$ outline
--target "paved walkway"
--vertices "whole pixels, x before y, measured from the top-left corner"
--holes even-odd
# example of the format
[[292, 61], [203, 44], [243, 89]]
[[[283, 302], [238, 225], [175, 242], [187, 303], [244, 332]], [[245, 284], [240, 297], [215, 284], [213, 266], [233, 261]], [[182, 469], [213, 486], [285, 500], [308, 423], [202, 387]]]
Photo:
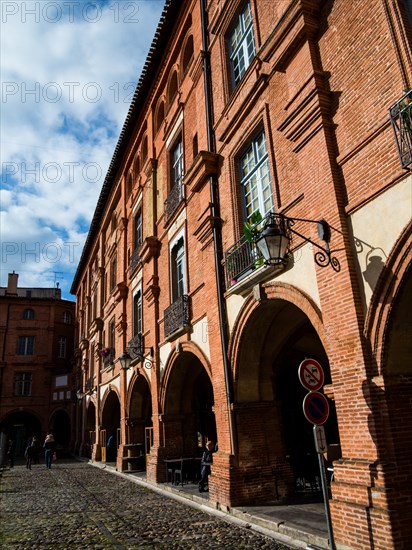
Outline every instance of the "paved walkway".
[[[50, 471], [43, 465], [34, 465], [29, 472], [22, 463], [11, 469], [3, 470], [0, 480], [0, 548], [7, 550], [44, 549], [114, 549], [125, 550], [154, 548], [159, 549], [264, 549], [285, 550], [293, 548], [306, 548], [306, 541], [316, 545], [325, 540], [322, 527], [317, 533], [320, 516], [315, 504], [311, 525], [310, 508], [292, 511], [292, 507], [253, 507], [234, 509], [229, 514], [212, 509], [205, 494], [199, 494], [195, 485], [174, 486], [148, 484], [142, 474], [116, 472], [114, 467], [71, 460], [57, 462]], [[295, 526], [296, 516], [301, 518]]]

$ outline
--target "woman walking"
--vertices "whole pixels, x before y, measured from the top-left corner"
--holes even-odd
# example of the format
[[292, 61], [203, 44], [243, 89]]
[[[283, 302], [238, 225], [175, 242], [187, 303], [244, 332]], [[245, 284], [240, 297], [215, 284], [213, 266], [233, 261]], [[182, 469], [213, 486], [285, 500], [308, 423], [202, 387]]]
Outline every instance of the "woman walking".
[[45, 459], [46, 467], [50, 469], [51, 467], [53, 455], [55, 448], [55, 441], [52, 433], [50, 431], [47, 435], [43, 446], [45, 450]]

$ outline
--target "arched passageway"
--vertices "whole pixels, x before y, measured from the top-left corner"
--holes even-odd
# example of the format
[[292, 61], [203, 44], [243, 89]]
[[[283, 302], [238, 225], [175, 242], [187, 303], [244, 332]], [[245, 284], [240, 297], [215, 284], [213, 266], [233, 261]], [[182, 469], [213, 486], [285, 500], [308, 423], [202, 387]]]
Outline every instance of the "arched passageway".
[[53, 433], [59, 453], [62, 457], [70, 453], [71, 443], [71, 423], [70, 418], [67, 411], [61, 409], [54, 412], [50, 420], [50, 428]]
[[[117, 449], [120, 443], [120, 402], [117, 394], [114, 390], [110, 390], [103, 404], [102, 417], [102, 428], [103, 438], [101, 442], [102, 450], [106, 448], [106, 453], [102, 452], [102, 460], [106, 459], [107, 462], [112, 462], [116, 461], [117, 453]], [[105, 453], [107, 457], [103, 457]]]
[[152, 405], [150, 388], [147, 379], [143, 376], [137, 376], [134, 381], [130, 394], [128, 418], [126, 422], [126, 426], [127, 454], [131, 457], [128, 461], [128, 468], [131, 470], [145, 470], [148, 457], [153, 441], [152, 418]]
[[208, 440], [217, 443], [217, 437], [215, 417], [213, 410], [214, 398], [212, 383], [206, 370], [199, 358], [193, 352], [183, 351], [178, 356], [172, 365], [170, 374], [168, 378], [164, 404], [165, 420], [165, 443], [169, 456], [197, 456]]
[[[244, 480], [238, 502], [260, 501], [296, 498], [300, 494], [320, 495], [319, 467], [313, 439], [313, 425], [306, 420], [303, 411], [303, 399], [308, 392], [301, 384], [298, 377], [299, 364], [306, 358], [313, 358], [321, 364], [325, 372], [325, 384], [331, 383], [328, 359], [319, 337], [307, 315], [293, 303], [283, 299], [272, 298], [264, 301], [253, 310], [243, 325], [238, 340], [237, 355], [234, 359], [235, 369], [235, 418], [238, 446], [238, 458], [239, 476]], [[340, 455], [339, 437], [336, 414], [333, 402], [329, 401], [331, 412], [325, 426], [328, 445], [336, 460]]]
[[[387, 473], [390, 484], [388, 491], [388, 507], [392, 512], [392, 522], [396, 539], [400, 546], [402, 540], [412, 540], [412, 532], [411, 515], [404, 512], [410, 508], [412, 474], [412, 444], [411, 440], [412, 428], [412, 313], [411, 309], [412, 299], [412, 285], [411, 268], [405, 275], [393, 301], [391, 311], [386, 326], [384, 342], [382, 370], [385, 390], [384, 394], [378, 384], [371, 381], [372, 396], [370, 425], [372, 433], [376, 434], [375, 425], [381, 426], [384, 420], [383, 409], [383, 404], [386, 398], [388, 418], [388, 424], [384, 423], [385, 439], [378, 434], [376, 441], [379, 452], [380, 461], [386, 464], [388, 469]], [[377, 471], [371, 471], [371, 476], [376, 476]]]
[[84, 443], [83, 448], [83, 455], [89, 458], [93, 457], [92, 456], [92, 452], [93, 446], [96, 442], [96, 408], [93, 402], [91, 400], [87, 406], [85, 424], [85, 434], [83, 434], [83, 438]]
[[40, 422], [40, 420], [33, 414], [27, 411], [17, 411], [10, 414], [4, 418], [0, 425], [0, 432], [6, 433], [8, 437], [13, 439], [16, 443], [16, 457], [23, 457], [28, 440], [32, 438], [35, 435], [39, 437], [42, 442], [45, 435]]

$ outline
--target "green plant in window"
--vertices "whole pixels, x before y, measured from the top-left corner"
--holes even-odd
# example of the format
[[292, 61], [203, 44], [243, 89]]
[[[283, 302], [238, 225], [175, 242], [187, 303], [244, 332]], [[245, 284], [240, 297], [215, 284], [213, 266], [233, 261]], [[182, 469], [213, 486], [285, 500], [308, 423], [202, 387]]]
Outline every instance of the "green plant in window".
[[244, 235], [247, 240], [251, 243], [255, 243], [256, 240], [261, 230], [259, 224], [263, 219], [261, 214], [259, 210], [256, 210], [250, 217], [248, 221], [244, 222]]
[[264, 264], [264, 260], [262, 257], [258, 257], [258, 251], [256, 245], [256, 241], [262, 229], [260, 223], [263, 218], [259, 210], [256, 210], [250, 217], [248, 221], [244, 222], [244, 235], [247, 241], [251, 243], [252, 256], [256, 258], [254, 262], [254, 267], [257, 268]]

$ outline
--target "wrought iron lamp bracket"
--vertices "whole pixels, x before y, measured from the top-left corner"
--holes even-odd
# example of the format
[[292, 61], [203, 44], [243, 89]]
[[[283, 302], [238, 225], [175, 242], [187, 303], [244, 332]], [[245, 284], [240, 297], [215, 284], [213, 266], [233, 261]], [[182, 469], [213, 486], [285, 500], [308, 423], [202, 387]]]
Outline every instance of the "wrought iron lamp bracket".
[[[320, 221], [297, 218], [289, 218], [285, 216], [282, 216], [287, 224], [288, 229], [291, 233], [295, 234], [305, 241], [310, 243], [320, 250], [315, 253], [314, 257], [316, 264], [321, 267], [326, 267], [330, 264], [333, 269], [337, 272], [339, 272], [341, 268], [340, 264], [337, 258], [331, 254], [334, 252], [330, 250], [329, 241], [330, 243], [330, 225], [324, 220], [318, 220]], [[310, 238], [305, 236], [292, 227], [297, 222], [317, 223], [318, 227], [318, 237], [326, 244], [322, 246]]]

